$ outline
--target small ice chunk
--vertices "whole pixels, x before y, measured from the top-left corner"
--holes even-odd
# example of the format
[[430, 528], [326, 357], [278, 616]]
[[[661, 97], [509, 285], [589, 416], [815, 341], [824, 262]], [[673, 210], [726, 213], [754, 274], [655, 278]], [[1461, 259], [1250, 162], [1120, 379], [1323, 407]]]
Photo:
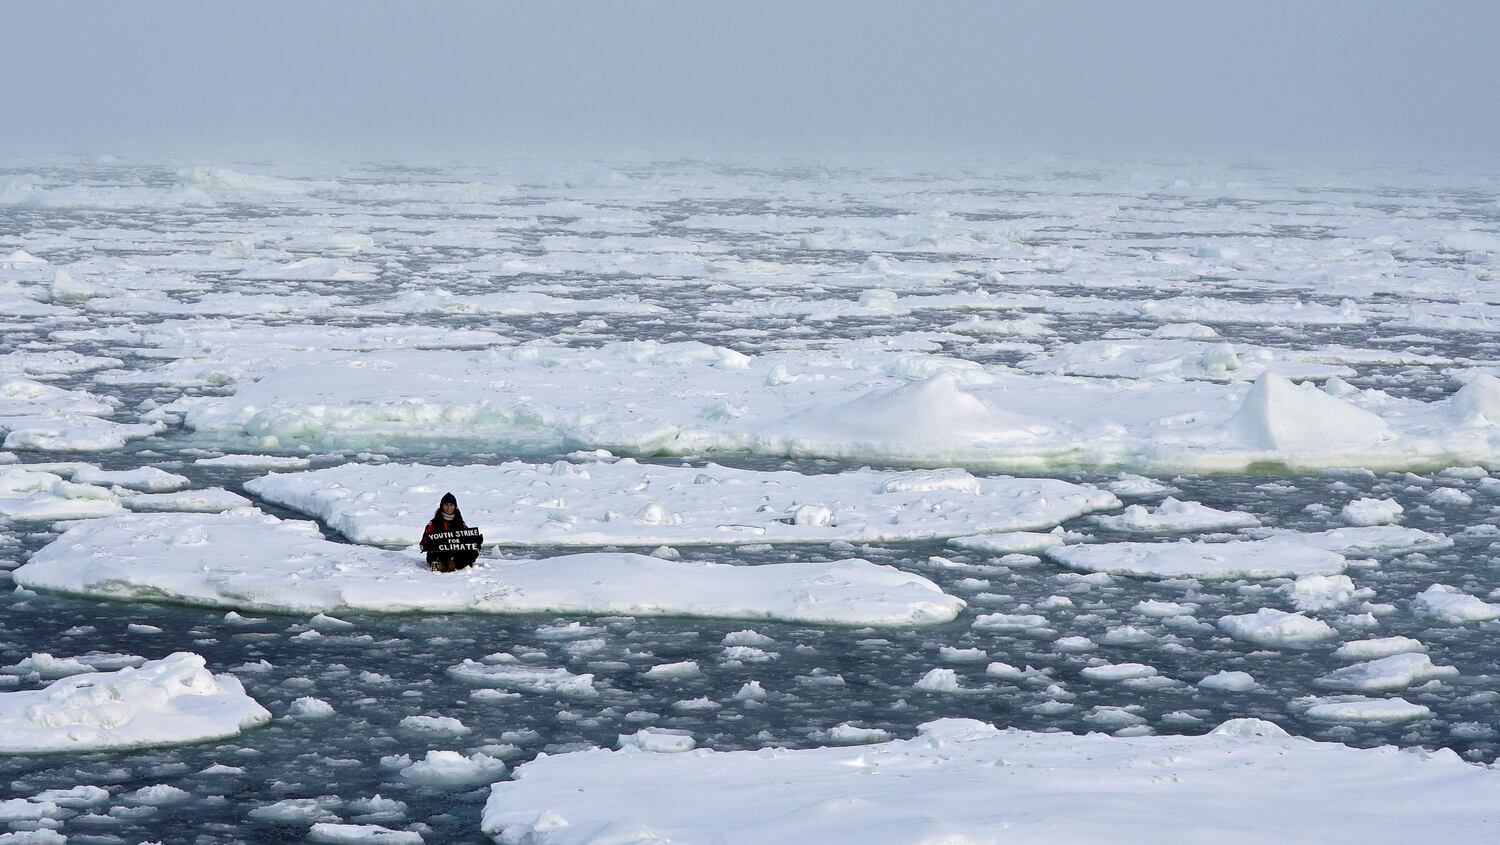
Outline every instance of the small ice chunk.
[[655, 728], [642, 728], [633, 734], [617, 736], [617, 749], [633, 748], [654, 753], [679, 753], [693, 750], [697, 745], [690, 732]]
[[1278, 739], [1287, 738], [1291, 735], [1278, 725], [1272, 722], [1257, 718], [1246, 717], [1231, 719], [1226, 721], [1210, 732], [1211, 735], [1258, 739], [1263, 738]]
[[287, 715], [292, 718], [301, 719], [317, 719], [329, 717], [335, 714], [334, 708], [324, 700], [315, 697], [303, 696], [294, 700], [289, 707]]
[[1141, 615], [1153, 618], [1167, 618], [1194, 614], [1197, 608], [1197, 604], [1163, 601], [1149, 599], [1137, 603], [1133, 608], [1135, 612]]
[[1251, 514], [1240, 511], [1221, 511], [1193, 501], [1182, 501], [1168, 496], [1152, 511], [1141, 505], [1129, 505], [1121, 514], [1095, 517], [1101, 526], [1115, 531], [1163, 532], [1224, 531], [1258, 526], [1261, 522]]
[[1113, 730], [1146, 724], [1147, 720], [1124, 707], [1100, 705], [1095, 707], [1083, 717], [1083, 721], [1107, 730]]
[[1466, 507], [1473, 503], [1472, 496], [1458, 489], [1447, 487], [1440, 487], [1433, 490], [1424, 497], [1428, 503], [1442, 507]]
[[393, 830], [380, 825], [370, 824], [352, 824], [325, 822], [320, 822], [312, 825], [307, 837], [309, 841], [320, 843], [332, 843], [336, 845], [423, 845], [424, 840], [419, 832]]
[[1487, 603], [1452, 586], [1435, 584], [1413, 598], [1413, 605], [1417, 610], [1450, 624], [1456, 625], [1500, 619], [1500, 604]]
[[1202, 689], [1235, 692], [1249, 691], [1260, 687], [1259, 683], [1248, 673], [1241, 671], [1222, 670], [1212, 675], [1206, 676], [1198, 682], [1197, 686]]
[[948, 540], [948, 545], [967, 550], [999, 555], [1012, 554], [1028, 554], [1064, 544], [1064, 538], [1056, 534], [1031, 532], [1003, 532], [955, 537]]
[[467, 757], [456, 751], [435, 750], [428, 752], [424, 758], [401, 769], [399, 773], [402, 778], [411, 782], [431, 786], [464, 786], [495, 781], [506, 769], [505, 763], [479, 751]]
[[288, 825], [297, 824], [307, 824], [320, 821], [337, 820], [336, 810], [343, 806], [342, 800], [336, 796], [331, 795], [312, 798], [301, 798], [285, 799], [271, 804], [253, 808], [245, 815], [252, 820]]
[[952, 669], [942, 668], [932, 668], [924, 676], [913, 684], [914, 688], [929, 692], [936, 692], [949, 693], [961, 691], [956, 672]]
[[1318, 721], [1349, 725], [1390, 724], [1419, 720], [1431, 717], [1432, 713], [1428, 707], [1410, 702], [1402, 698], [1376, 699], [1357, 697], [1349, 697], [1312, 705], [1305, 711], [1308, 718]]
[[1132, 679], [1152, 677], [1158, 674], [1156, 669], [1148, 665], [1137, 663], [1121, 663], [1086, 667], [1080, 670], [1080, 675], [1090, 680], [1109, 682], [1114, 682]]
[[1106, 489], [1117, 496], [1128, 497], [1146, 497], [1171, 492], [1173, 488], [1143, 476], [1126, 473], [1121, 473], [1116, 480], [1106, 485]]
[[747, 646], [762, 647], [774, 644], [775, 639], [748, 629], [730, 632], [722, 638], [721, 643], [727, 646]]
[[1059, 651], [1069, 653], [1080, 653], [1094, 650], [1098, 645], [1088, 637], [1074, 635], [1057, 639], [1053, 644]]
[[1253, 613], [1227, 616], [1219, 619], [1217, 625], [1220, 630], [1234, 638], [1269, 647], [1286, 646], [1298, 646], [1317, 642], [1335, 637], [1338, 633], [1324, 621], [1309, 618], [1299, 613], [1289, 613], [1271, 608], [1263, 608]]
[[1384, 657], [1397, 654], [1426, 651], [1426, 646], [1418, 640], [1403, 636], [1392, 636], [1383, 638], [1346, 642], [1333, 652], [1333, 656], [1340, 659], [1358, 659], [1363, 660]]
[[1458, 677], [1458, 670], [1450, 666], [1440, 666], [1433, 663], [1428, 655], [1420, 653], [1400, 653], [1340, 668], [1318, 679], [1319, 684], [1330, 687], [1361, 692], [1383, 692], [1396, 690], [1435, 679], [1445, 680]]
[[1397, 502], [1387, 499], [1362, 498], [1345, 505], [1340, 513], [1341, 518], [1352, 526], [1370, 526], [1394, 523], [1399, 520], [1404, 511], [1403, 507]]
[[643, 673], [643, 677], [652, 680], [681, 680], [699, 677], [703, 674], [697, 661], [683, 661], [669, 664], [661, 664], [653, 666]]
[[766, 698], [768, 694], [758, 681], [752, 680], [746, 682], [734, 695], [734, 699], [740, 701], [756, 701]]
[[[1298, 611], [1318, 611], [1330, 609], [1346, 603], [1360, 597], [1361, 591], [1356, 590], [1352, 581], [1347, 575], [1310, 575], [1299, 577], [1295, 582], [1282, 587], [1281, 592], [1287, 596]], [[1366, 596], [1374, 594], [1367, 591], [1363, 591]]]
[[418, 715], [404, 717], [399, 723], [399, 727], [412, 732], [433, 735], [458, 736], [470, 733], [472, 729], [463, 724], [459, 719], [451, 717]]
[[971, 627], [977, 630], [997, 630], [1001, 631], [1046, 628], [1048, 620], [1043, 616], [1032, 614], [1016, 614], [994, 613], [978, 615], [975, 619]]

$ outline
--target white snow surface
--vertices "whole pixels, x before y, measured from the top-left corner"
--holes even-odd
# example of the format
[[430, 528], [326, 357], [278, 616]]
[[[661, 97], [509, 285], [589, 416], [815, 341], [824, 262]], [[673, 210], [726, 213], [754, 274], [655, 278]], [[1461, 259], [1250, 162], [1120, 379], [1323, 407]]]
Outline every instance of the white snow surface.
[[[542, 757], [517, 769], [512, 780], [493, 784], [480, 827], [504, 845], [583, 845], [607, 841], [755, 845], [772, 842], [866, 845], [1049, 843], [1274, 841], [1371, 844], [1416, 842], [1438, 829], [1458, 841], [1485, 841], [1500, 821], [1500, 771], [1463, 762], [1454, 752], [1360, 748], [1289, 737], [1273, 724], [1251, 719], [1232, 720], [1208, 735], [1120, 737], [1000, 730], [973, 720], [946, 719], [924, 724], [915, 738], [872, 745], [801, 750], [651, 752], [595, 749]], [[1247, 818], [1246, 806], [1275, 809]]]
[[270, 714], [245, 693], [240, 681], [229, 674], [215, 675], [206, 668], [204, 658], [195, 654], [179, 652], [134, 668], [71, 675], [38, 690], [0, 693], [0, 753], [21, 754], [106, 751], [192, 743], [226, 738], [269, 721]]
[[543, 611], [627, 615], [671, 615], [783, 620], [842, 625], [923, 625], [951, 621], [965, 605], [962, 600], [946, 594], [926, 578], [863, 560], [738, 566], [692, 561], [672, 561], [630, 553], [590, 553], [534, 560], [482, 560], [479, 565], [455, 574], [432, 573], [414, 554], [327, 542], [313, 523], [281, 520], [249, 508], [218, 514], [129, 515], [77, 523], [12, 573], [17, 584], [31, 588], [113, 599], [169, 601], [246, 610], [312, 614], [342, 611], [531, 613]]
[[267, 500], [316, 517], [356, 543], [406, 546], [414, 542], [443, 492], [455, 491], [468, 524], [480, 526], [489, 545], [688, 545], [703, 544], [869, 542], [939, 538], [970, 534], [1044, 529], [1089, 512], [1120, 506], [1111, 493], [1059, 480], [999, 477], [979, 478], [961, 469], [880, 472], [866, 469], [824, 474], [734, 469], [711, 464], [703, 468], [645, 465], [625, 459], [611, 462], [533, 464], [513, 461], [496, 466], [345, 465], [302, 473], [274, 474], [249, 482], [245, 488]]

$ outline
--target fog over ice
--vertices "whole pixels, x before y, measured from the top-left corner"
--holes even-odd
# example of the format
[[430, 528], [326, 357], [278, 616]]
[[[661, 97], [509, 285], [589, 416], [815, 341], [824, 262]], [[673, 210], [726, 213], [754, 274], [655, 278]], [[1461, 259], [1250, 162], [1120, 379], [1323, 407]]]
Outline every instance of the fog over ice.
[[8, 4], [0, 11], [0, 27], [11, 34], [0, 62], [7, 84], [0, 149], [281, 153], [482, 154], [763, 151], [1156, 154], [1414, 158], [1491, 157], [1500, 144], [1500, 66], [1493, 51], [1500, 6], [1486, 2], [1052, 3], [773, 2], [752, 3], [403, 4], [383, 2], [205, 4], [187, 2]]

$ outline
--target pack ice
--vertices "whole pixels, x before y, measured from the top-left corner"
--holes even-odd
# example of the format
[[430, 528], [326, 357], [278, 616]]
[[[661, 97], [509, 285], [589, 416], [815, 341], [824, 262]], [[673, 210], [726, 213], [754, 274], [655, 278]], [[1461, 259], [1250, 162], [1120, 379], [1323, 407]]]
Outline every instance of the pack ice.
[[482, 830], [505, 845], [580, 845], [605, 841], [743, 844], [803, 842], [825, 845], [909, 845], [916, 842], [973, 843], [1201, 843], [1205, 841], [1411, 843], [1440, 830], [1459, 841], [1486, 841], [1500, 822], [1500, 771], [1464, 762], [1452, 751], [1361, 749], [1289, 736], [1270, 722], [1234, 719], [1207, 735], [1123, 737], [1003, 730], [969, 719], [943, 719], [921, 725], [917, 737], [873, 745], [798, 750], [649, 752], [629, 747], [616, 751], [598, 749], [541, 757], [516, 769], [512, 780], [494, 784], [482, 820]]
[[0, 753], [21, 754], [104, 751], [190, 743], [227, 738], [271, 720], [268, 712], [245, 693], [238, 678], [210, 673], [202, 656], [180, 651], [165, 658], [110, 672], [90, 672], [63, 678], [39, 690], [0, 693]]
[[246, 488], [272, 502], [315, 516], [356, 543], [408, 546], [444, 490], [459, 490], [466, 520], [483, 527], [487, 543], [501, 545], [694, 545], [703, 544], [868, 542], [944, 538], [968, 534], [1044, 529], [1085, 513], [1120, 506], [1109, 492], [1053, 479], [978, 478], [961, 469], [882, 472], [866, 469], [818, 475], [733, 469], [711, 464], [703, 468], [645, 465], [626, 459], [612, 462], [534, 464], [511, 461], [498, 466], [346, 465], [303, 473], [274, 474], [249, 482]]
[[923, 577], [859, 559], [746, 566], [667, 560], [630, 553], [590, 553], [534, 560], [481, 559], [480, 565], [456, 574], [433, 573], [413, 554], [329, 542], [311, 522], [286, 521], [247, 508], [221, 514], [131, 515], [76, 523], [12, 574], [17, 584], [28, 588], [123, 600], [169, 601], [258, 611], [306, 613], [343, 611], [528, 613], [545, 612], [636, 615], [669, 615], [782, 620], [841, 625], [923, 625], [951, 621], [966, 604]]

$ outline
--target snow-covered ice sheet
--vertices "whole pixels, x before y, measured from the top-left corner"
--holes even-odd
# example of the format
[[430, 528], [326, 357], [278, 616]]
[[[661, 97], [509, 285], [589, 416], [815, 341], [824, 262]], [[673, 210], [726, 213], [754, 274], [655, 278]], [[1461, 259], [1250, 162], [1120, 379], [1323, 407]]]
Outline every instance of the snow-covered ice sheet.
[[753, 471], [710, 465], [702, 468], [645, 465], [626, 459], [613, 462], [535, 464], [511, 462], [495, 466], [345, 465], [303, 473], [274, 474], [248, 482], [246, 489], [270, 501], [316, 517], [356, 543], [410, 545], [443, 492], [454, 491], [469, 524], [482, 527], [487, 545], [692, 545], [701, 544], [869, 542], [939, 538], [970, 534], [1050, 528], [1077, 515], [1120, 506], [1113, 494], [1056, 479], [978, 478], [960, 469], [896, 473], [860, 470], [814, 475], [785, 471]]
[[1500, 462], [1500, 379], [1481, 374], [1451, 398], [1429, 403], [1365, 390], [1337, 396], [1268, 372], [1250, 386], [1038, 376], [939, 355], [875, 349], [851, 341], [844, 350], [750, 355], [697, 342], [634, 341], [589, 348], [526, 347], [469, 352], [408, 350], [343, 356], [315, 350], [244, 362], [244, 372], [263, 372], [258, 380], [236, 382], [232, 395], [186, 397], [164, 407], [201, 436], [238, 447], [295, 448], [442, 447], [558, 451], [586, 446], [635, 455], [694, 454], [719, 451], [920, 465], [1031, 471], [1077, 466], [1227, 472], [1274, 465], [1300, 470], [1347, 466], [1399, 469]]
[[519, 767], [511, 780], [494, 784], [482, 821], [482, 830], [506, 845], [582, 845], [604, 841], [743, 844], [781, 842], [875, 845], [1066, 842], [1071, 843], [1243, 841], [1409, 843], [1439, 830], [1460, 841], [1485, 841], [1500, 823], [1500, 772], [1464, 762], [1454, 753], [1363, 749], [1290, 737], [1270, 723], [1235, 719], [1207, 736], [1127, 737], [1000, 730], [973, 720], [949, 719], [926, 723], [914, 739], [843, 748], [659, 754], [635, 749], [583, 751], [544, 757]]
[[113, 599], [167, 601], [261, 611], [309, 613], [334, 611], [529, 613], [548, 611], [599, 614], [696, 616], [782, 620], [841, 625], [923, 625], [951, 621], [965, 605], [962, 600], [946, 594], [926, 578], [859, 559], [825, 562], [738, 566], [692, 561], [672, 561], [630, 553], [598, 553], [515, 561], [482, 559], [478, 566], [452, 574], [429, 572], [417, 555], [326, 541], [311, 522], [285, 521], [250, 509], [218, 514], [129, 515], [76, 524], [13, 573], [16, 583], [27, 587]]
[[130, 669], [71, 675], [38, 690], [0, 693], [0, 753], [21, 754], [106, 751], [200, 742], [230, 737], [270, 720], [270, 714], [245, 693], [240, 681], [230, 675], [216, 675], [207, 670], [202, 656], [181, 652]]

